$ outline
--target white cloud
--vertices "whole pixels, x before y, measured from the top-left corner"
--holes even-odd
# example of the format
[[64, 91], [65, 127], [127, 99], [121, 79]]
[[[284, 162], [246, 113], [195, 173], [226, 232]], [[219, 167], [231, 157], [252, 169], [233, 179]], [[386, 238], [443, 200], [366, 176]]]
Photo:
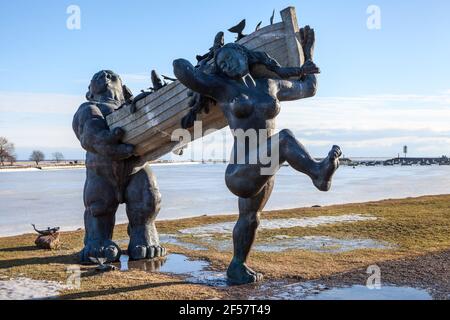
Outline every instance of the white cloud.
[[[346, 153], [371, 156], [398, 154], [403, 144], [411, 145], [411, 152], [422, 155], [440, 155], [450, 153], [450, 91], [435, 95], [378, 95], [354, 97], [318, 97], [282, 104], [282, 110], [277, 120], [279, 129], [288, 128], [295, 132], [298, 139], [315, 155], [323, 155], [332, 144], [340, 144]], [[17, 147], [29, 146], [78, 148], [79, 144], [72, 131], [71, 124], [72, 117], [77, 108], [85, 100], [83, 96], [43, 93], [0, 92], [0, 135], [6, 136], [15, 143]], [[218, 132], [216, 138], [208, 138], [210, 143], [207, 149], [217, 158], [221, 158], [225, 148], [221, 144], [223, 132]], [[150, 75], [138, 74], [123, 75], [127, 81], [147, 82]], [[231, 140], [228, 136], [225, 154], [229, 153]], [[199, 142], [193, 147], [199, 149]], [[187, 149], [186, 158], [191, 154]], [[202, 153], [197, 151], [196, 156]]]
[[284, 104], [278, 122], [279, 126], [308, 131], [313, 130], [317, 131], [330, 129], [353, 130], [387, 130], [392, 129], [413, 130], [427, 130], [435, 132], [444, 132], [449, 129], [448, 122], [450, 118], [450, 92], [449, 94], [424, 96], [420, 95], [386, 95], [355, 97], [321, 97], [297, 101]]
[[[0, 136], [4, 136], [14, 143], [17, 149], [26, 148], [79, 148], [79, 144], [72, 130], [71, 124], [73, 115], [81, 104], [85, 101], [84, 97], [80, 96], [49, 93], [4, 92], [0, 92]], [[22, 159], [25, 155], [18, 154]]]
[[151, 75], [150, 74], [138, 73], [136, 74], [122, 74], [120, 75], [122, 80], [124, 84], [131, 83], [137, 83], [142, 84], [147, 83], [145, 84], [150, 84]]
[[71, 119], [68, 119], [66, 125], [41, 125], [37, 124], [32, 126], [27, 126], [26, 128], [20, 127], [13, 127], [7, 130], [0, 130], [0, 135], [3, 135], [7, 137], [18, 147], [41, 147], [56, 148], [65, 147], [73, 148], [78, 147], [79, 143], [71, 127]]
[[26, 115], [29, 114], [43, 113], [54, 114], [74, 114], [80, 104], [84, 102], [85, 98], [83, 96], [69, 95], [50, 93], [38, 93], [16, 92], [0, 92], [0, 114], [5, 113], [18, 113]]

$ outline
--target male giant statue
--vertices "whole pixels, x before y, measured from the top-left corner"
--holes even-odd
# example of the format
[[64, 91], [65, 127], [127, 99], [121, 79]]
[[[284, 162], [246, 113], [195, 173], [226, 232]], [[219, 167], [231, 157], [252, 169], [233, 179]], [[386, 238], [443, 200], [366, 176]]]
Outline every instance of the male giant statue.
[[115, 221], [115, 214], [119, 204], [126, 203], [126, 209], [129, 222], [128, 231], [130, 238], [128, 253], [131, 259], [135, 260], [152, 258], [165, 255], [167, 250], [160, 246], [157, 231], [154, 222], [160, 207], [160, 195], [155, 178], [149, 166], [145, 165], [137, 170], [134, 165], [137, 159], [133, 154], [134, 146], [120, 142], [124, 132], [119, 127], [111, 131], [108, 127], [105, 117], [124, 104], [126, 91], [119, 76], [110, 70], [103, 70], [93, 76], [86, 96], [88, 101], [80, 106], [73, 119], [73, 129], [83, 148], [87, 151], [86, 158], [87, 175], [84, 190], [84, 199], [85, 211], [84, 215], [85, 231], [84, 248], [81, 253], [81, 259], [83, 263], [89, 263], [91, 258], [106, 258], [110, 262], [119, 260], [121, 252], [119, 247], [112, 240]]

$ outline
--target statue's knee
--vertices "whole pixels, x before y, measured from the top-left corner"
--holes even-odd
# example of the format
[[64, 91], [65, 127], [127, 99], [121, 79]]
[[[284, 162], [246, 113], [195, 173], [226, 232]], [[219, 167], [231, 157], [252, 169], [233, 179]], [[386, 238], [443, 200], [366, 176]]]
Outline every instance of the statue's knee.
[[283, 144], [289, 142], [294, 136], [293, 132], [291, 130], [287, 129], [284, 129], [279, 132], [279, 140], [280, 144]]
[[87, 209], [90, 213], [91, 215], [95, 217], [110, 216], [115, 214], [117, 209], [117, 205], [110, 203], [109, 203], [102, 201], [98, 201], [92, 203], [88, 205]]
[[249, 212], [246, 214], [241, 216], [245, 221], [248, 226], [252, 229], [254, 229], [254, 230], [258, 228], [260, 224], [260, 220], [259, 213], [255, 212]]
[[153, 193], [149, 192], [149, 193], [145, 195], [142, 199], [130, 199], [127, 203], [127, 210], [130, 214], [135, 215], [141, 217], [152, 218], [156, 217], [160, 210], [161, 197], [159, 193]]
[[155, 214], [159, 213], [161, 201], [161, 195], [158, 189], [152, 189], [148, 190], [144, 196], [144, 197], [142, 205], [145, 211], [150, 213]]

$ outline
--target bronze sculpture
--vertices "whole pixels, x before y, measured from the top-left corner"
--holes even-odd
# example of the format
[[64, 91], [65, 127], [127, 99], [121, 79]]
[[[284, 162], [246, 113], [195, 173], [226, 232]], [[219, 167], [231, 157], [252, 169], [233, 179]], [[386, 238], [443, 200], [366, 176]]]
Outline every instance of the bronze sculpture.
[[[315, 74], [320, 71], [312, 61], [315, 41], [314, 30], [308, 26], [300, 30], [301, 42], [306, 62], [300, 67], [285, 68], [280, 66], [265, 53], [252, 52], [237, 44], [228, 44], [215, 51], [213, 72], [208, 73], [199, 68], [195, 68], [188, 60], [180, 59], [174, 61], [174, 73], [180, 82], [193, 91], [214, 101], [222, 110], [234, 135], [235, 139], [232, 157], [226, 171], [225, 182], [230, 191], [239, 197], [239, 217], [233, 232], [234, 255], [227, 272], [228, 280], [234, 284], [251, 283], [262, 280], [262, 275], [249, 268], [246, 263], [251, 248], [254, 243], [260, 215], [273, 189], [275, 173], [285, 161], [295, 169], [309, 176], [320, 191], [330, 190], [332, 176], [339, 166], [340, 148], [334, 145], [326, 158], [319, 162], [312, 158], [301, 143], [297, 141], [292, 132], [285, 129], [274, 135], [275, 119], [279, 112], [281, 101], [296, 100], [315, 96], [317, 81]], [[255, 154], [268, 151], [272, 150], [271, 157], [277, 165], [269, 174], [261, 174], [267, 166], [258, 156], [256, 162], [251, 162]], [[240, 141], [235, 133], [240, 130], [245, 132], [254, 131], [258, 137], [256, 146], [245, 139]], [[254, 66], [262, 64], [271, 76], [255, 78], [252, 72]], [[260, 143], [261, 136], [267, 142]], [[244, 149], [244, 154], [240, 153]]]
[[160, 203], [160, 195], [155, 178], [148, 164], [136, 169], [137, 157], [133, 155], [134, 146], [120, 142], [125, 132], [120, 128], [110, 130], [105, 119], [107, 115], [118, 109], [128, 100], [124, 94], [131, 95], [128, 89], [123, 85], [119, 76], [110, 70], [104, 70], [94, 74], [86, 96], [88, 101], [80, 106], [73, 119], [73, 129], [83, 148], [87, 151], [86, 160], [87, 176], [84, 189], [84, 197], [85, 211], [84, 215], [85, 231], [84, 248], [81, 253], [81, 262], [86, 263], [91, 263], [91, 258], [98, 259], [105, 259], [109, 262], [117, 261], [121, 254], [120, 249], [112, 240], [116, 211], [120, 203], [126, 203], [126, 210], [129, 221], [128, 230], [130, 237], [128, 252], [130, 258], [135, 260], [166, 255], [165, 247], [160, 246], [157, 232], [154, 221], [159, 211]]
[[42, 249], [51, 250], [60, 248], [61, 244], [60, 237], [60, 232], [59, 234], [60, 227], [56, 227], [52, 228], [48, 227], [47, 229], [40, 230], [36, 228], [37, 227], [33, 224], [32, 223], [33, 230], [39, 234], [39, 236], [35, 239], [35, 243], [38, 248]]

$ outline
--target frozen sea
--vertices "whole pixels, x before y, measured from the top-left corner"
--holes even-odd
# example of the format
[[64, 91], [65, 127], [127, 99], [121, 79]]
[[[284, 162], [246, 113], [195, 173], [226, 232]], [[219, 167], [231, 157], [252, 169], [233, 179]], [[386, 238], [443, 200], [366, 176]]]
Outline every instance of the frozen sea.
[[[331, 191], [325, 194], [316, 190], [308, 177], [299, 173], [288, 167], [283, 167], [277, 175], [274, 191], [265, 209], [269, 210], [311, 206], [361, 202], [385, 199], [412, 197], [426, 195], [450, 194], [450, 166], [374, 167], [359, 167], [355, 168], [343, 166], [336, 173]], [[56, 170], [0, 172], [0, 236], [15, 235], [32, 231], [30, 224], [34, 223], [39, 228], [50, 226], [61, 226], [63, 231], [83, 227], [83, 210], [82, 194], [85, 177], [85, 169], [70, 169], [68, 170]], [[154, 165], [153, 170], [157, 177], [162, 197], [162, 207], [158, 219], [171, 219], [204, 215], [211, 215], [237, 213], [237, 198], [226, 189], [224, 180], [225, 164], [187, 164], [185, 165]], [[117, 214], [117, 223], [127, 222], [124, 205], [121, 205]]]

